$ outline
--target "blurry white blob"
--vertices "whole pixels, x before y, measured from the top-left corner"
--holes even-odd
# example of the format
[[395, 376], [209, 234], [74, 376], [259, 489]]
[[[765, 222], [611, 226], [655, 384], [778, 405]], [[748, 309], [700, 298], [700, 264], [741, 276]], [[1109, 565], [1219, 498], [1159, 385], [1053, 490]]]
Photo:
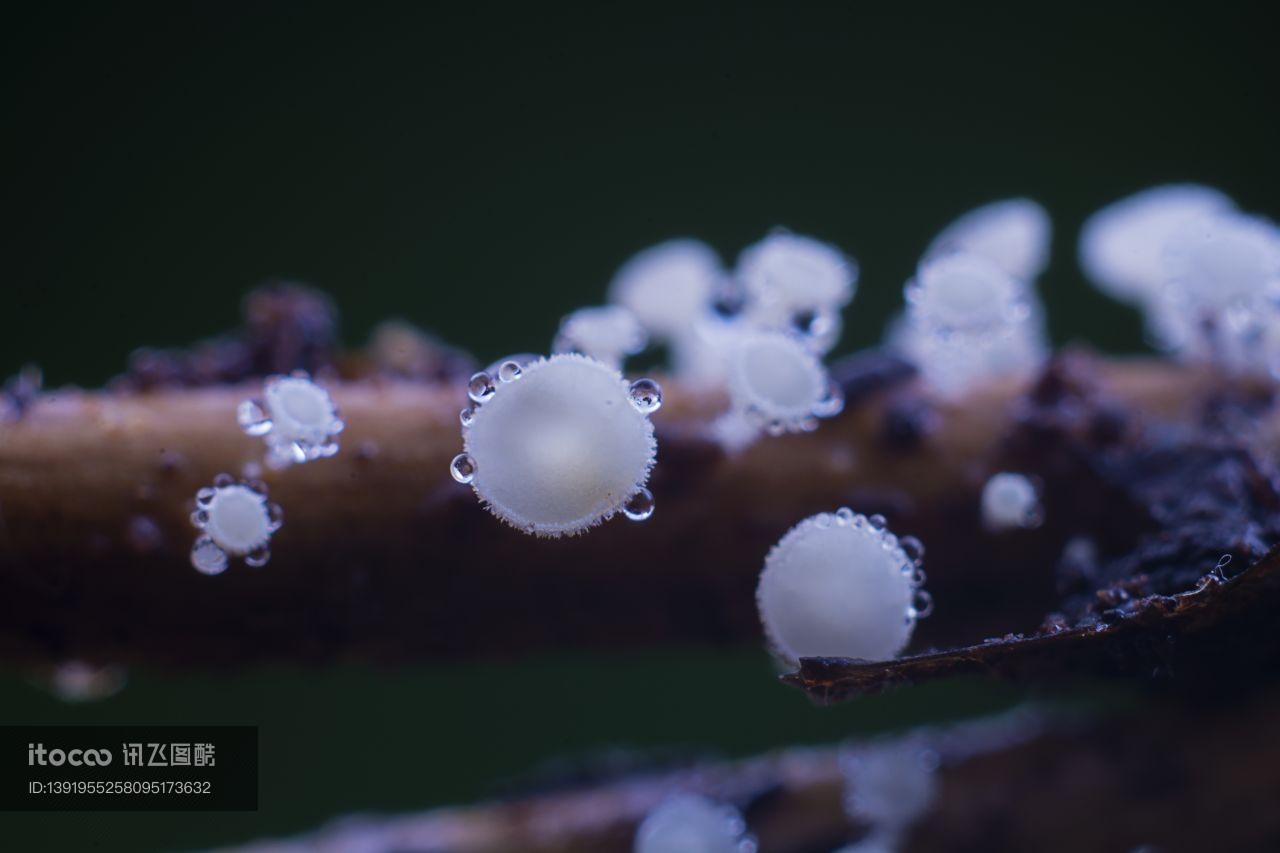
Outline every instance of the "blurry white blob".
[[730, 805], [713, 801], [703, 796], [692, 794], [679, 794], [669, 798], [652, 811], [640, 825], [635, 836], [634, 853], [755, 853], [757, 847], [753, 838], [747, 834], [745, 823], [740, 813]]
[[1027, 378], [1040, 369], [1049, 352], [1043, 325], [1043, 312], [1029, 286], [980, 256], [960, 251], [925, 259], [904, 289], [907, 305], [906, 318], [891, 327], [892, 343], [917, 365], [927, 385], [943, 397], [959, 398], [975, 385], [995, 377]]
[[1079, 262], [1089, 279], [1100, 289], [1119, 300], [1142, 306], [1158, 298], [1165, 283], [1164, 253], [1170, 238], [1190, 222], [1209, 216], [1230, 212], [1235, 206], [1225, 194], [1209, 187], [1193, 184], [1171, 184], [1158, 186], [1130, 195], [1097, 211], [1084, 223], [1079, 240]]
[[118, 665], [96, 665], [81, 661], [69, 661], [56, 666], [49, 677], [49, 686], [52, 693], [63, 702], [74, 703], [99, 701], [119, 693], [125, 685], [127, 677], [125, 668]]
[[1043, 520], [1043, 515], [1036, 486], [1026, 475], [1009, 472], [1001, 472], [992, 476], [984, 486], [981, 497], [981, 513], [984, 525], [990, 530], [998, 532], [1012, 529], [1038, 527]]
[[1269, 342], [1280, 306], [1280, 229], [1273, 222], [1257, 217], [1228, 212], [1184, 222], [1169, 238], [1163, 256], [1166, 281], [1161, 315], [1184, 356], [1213, 362], [1228, 371], [1242, 373], [1269, 373]]
[[317, 384], [304, 372], [299, 371], [289, 376], [272, 376], [265, 381], [262, 400], [244, 400], [238, 408], [237, 419], [243, 431], [250, 436], [262, 436], [267, 446], [266, 465], [271, 468], [277, 469], [335, 455], [338, 451], [337, 437], [345, 427], [328, 392]]
[[859, 269], [855, 261], [834, 246], [809, 237], [778, 229], [743, 251], [738, 259], [735, 274], [744, 296], [743, 316], [747, 323], [758, 328], [787, 330], [799, 334], [819, 353], [828, 352], [839, 339], [841, 328], [841, 311], [854, 297]]
[[938, 782], [936, 776], [939, 759], [937, 752], [917, 737], [907, 736], [851, 745], [841, 749], [840, 764], [846, 783], [846, 809], [853, 818], [887, 834], [896, 834], [924, 815], [936, 799]]
[[612, 367], [621, 368], [626, 358], [640, 352], [646, 346], [648, 337], [638, 320], [626, 309], [619, 306], [611, 305], [578, 309], [563, 318], [553, 345], [553, 353], [577, 352], [586, 355]]
[[621, 511], [633, 520], [643, 520], [653, 514], [653, 495], [644, 487], [656, 458], [656, 443], [649, 415], [661, 406], [661, 389], [650, 379], [628, 383], [616, 369], [581, 354], [560, 354], [521, 366], [513, 361], [499, 366], [497, 379], [485, 372], [472, 377], [468, 393], [474, 404], [462, 412], [464, 452], [455, 457], [449, 470], [456, 481], [470, 485], [489, 511], [503, 521], [527, 533], [549, 538], [580, 533]]
[[768, 553], [757, 591], [757, 600], [764, 628], [775, 654], [794, 666], [801, 657], [831, 656], [876, 660], [889, 660], [901, 652], [911, 637], [917, 619], [929, 614], [932, 606], [928, 594], [919, 589], [924, 577], [919, 565], [923, 550], [914, 539], [900, 541], [884, 528], [884, 519], [876, 515], [869, 519], [844, 507], [834, 513], [821, 513], [799, 522]]
[[270, 557], [269, 545], [271, 537], [282, 525], [282, 511], [278, 505], [269, 503], [264, 484], [237, 482], [225, 473], [215, 479], [213, 486], [200, 489], [196, 496], [196, 510], [191, 517], [192, 523], [201, 533], [194, 544], [191, 553], [191, 564], [202, 573], [212, 575], [219, 574], [227, 569], [229, 556], [244, 557], [246, 564], [256, 568], [266, 564]]
[[1051, 221], [1046, 211], [1038, 204], [1026, 198], [1014, 198], [984, 205], [961, 216], [941, 231], [923, 255], [927, 259], [957, 252], [971, 253], [983, 257], [1017, 280], [1031, 282], [1047, 267], [1052, 233]]

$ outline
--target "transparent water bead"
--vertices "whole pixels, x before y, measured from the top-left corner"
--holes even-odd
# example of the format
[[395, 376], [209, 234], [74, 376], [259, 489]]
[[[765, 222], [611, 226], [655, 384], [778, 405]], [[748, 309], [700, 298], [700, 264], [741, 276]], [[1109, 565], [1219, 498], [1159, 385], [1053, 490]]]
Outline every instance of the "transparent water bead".
[[456, 482], [466, 485], [471, 483], [474, 478], [476, 468], [474, 460], [466, 452], [455, 456], [452, 461], [450, 467], [450, 471], [451, 475]]
[[981, 498], [981, 512], [984, 525], [990, 530], [995, 531], [1037, 527], [1042, 521], [1042, 513], [1037, 487], [1026, 475], [1010, 472], [1001, 472], [992, 476], [984, 486]]
[[269, 467], [277, 469], [335, 455], [338, 450], [337, 436], [346, 428], [330, 395], [302, 371], [288, 376], [272, 376], [264, 382], [263, 400], [244, 400], [239, 407], [236, 416], [241, 427], [248, 435], [264, 437], [267, 447], [266, 463]]
[[814, 353], [794, 336], [780, 332], [761, 331], [743, 336], [733, 347], [728, 356], [728, 387], [733, 408], [743, 413], [772, 433], [805, 431], [814, 417], [829, 417], [841, 411], [842, 402], [825, 369]]
[[655, 502], [652, 492], [646, 488], [642, 488], [623, 505], [623, 511], [627, 518], [633, 521], [644, 521], [651, 517], [655, 510]]
[[637, 830], [633, 850], [637, 853], [756, 853], [757, 847], [755, 840], [748, 834], [741, 814], [732, 805], [716, 802], [697, 794], [679, 794], [669, 798], [648, 814]]
[[762, 240], [746, 248], [739, 257], [734, 273], [746, 296], [742, 316], [755, 327], [790, 331], [800, 335], [819, 352], [828, 352], [838, 341], [842, 325], [840, 312], [854, 297], [858, 275], [857, 263], [836, 247], [813, 238], [778, 229]]
[[879, 740], [851, 745], [841, 750], [840, 765], [846, 784], [845, 808], [857, 822], [869, 824], [882, 832], [897, 833], [925, 815], [936, 799], [938, 788], [937, 774], [938, 754], [918, 737], [909, 736], [902, 738]]
[[[656, 457], [656, 444], [652, 424], [632, 400], [632, 387], [616, 369], [581, 354], [561, 354], [525, 365], [519, 382], [504, 383], [475, 410], [470, 426], [463, 428], [464, 451], [473, 489], [493, 515], [519, 529], [540, 536], [553, 537], [580, 533], [625, 509], [627, 502], [643, 490]], [[459, 472], [450, 466], [456, 480]]]
[[658, 383], [651, 379], [644, 378], [633, 382], [629, 389], [629, 396], [632, 403], [640, 413], [648, 415], [654, 413], [662, 406], [662, 391]]
[[1100, 289], [1121, 301], [1145, 305], [1158, 298], [1165, 284], [1164, 251], [1171, 238], [1188, 223], [1235, 209], [1232, 200], [1218, 190], [1195, 184], [1171, 184], [1154, 187], [1123, 198], [1097, 211], [1084, 223], [1079, 240], [1079, 262], [1087, 277]]
[[958, 218], [940, 232], [925, 252], [926, 258], [961, 252], [982, 257], [1016, 279], [1029, 282], [1037, 277], [1048, 264], [1052, 227], [1048, 213], [1038, 204], [1024, 197], [995, 202], [975, 209]]
[[227, 568], [230, 557], [242, 557], [251, 567], [261, 567], [270, 559], [269, 545], [271, 537], [282, 525], [282, 512], [279, 506], [268, 501], [265, 486], [234, 481], [226, 475], [220, 475], [213, 486], [200, 489], [196, 497], [196, 509], [191, 518], [193, 525], [201, 531], [192, 548], [191, 561], [194, 568], [205, 574], [219, 574]]
[[786, 534], [768, 554], [758, 587], [757, 600], [765, 631], [775, 652], [793, 666], [800, 657], [831, 656], [885, 661], [898, 655], [910, 639], [918, 614], [915, 605], [919, 584], [912, 558], [904, 551], [892, 533], [844, 507], [835, 513], [822, 513], [803, 520]]
[[620, 369], [627, 357], [637, 354], [647, 346], [648, 335], [634, 315], [626, 308], [612, 305], [579, 309], [563, 318], [553, 345], [553, 353], [578, 352]]

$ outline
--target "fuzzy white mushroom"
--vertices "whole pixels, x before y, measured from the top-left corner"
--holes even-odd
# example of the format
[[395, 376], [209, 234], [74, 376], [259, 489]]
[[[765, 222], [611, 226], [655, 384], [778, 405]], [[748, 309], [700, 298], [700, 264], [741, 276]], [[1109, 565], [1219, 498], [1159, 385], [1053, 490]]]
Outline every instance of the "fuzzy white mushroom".
[[1171, 235], [1163, 253], [1167, 284], [1163, 295], [1168, 325], [1182, 329], [1183, 355], [1217, 362], [1220, 366], [1235, 372], [1267, 373], [1267, 342], [1280, 299], [1280, 227], [1265, 219], [1229, 212], [1185, 222]]
[[54, 695], [64, 702], [79, 703], [103, 700], [119, 693], [124, 687], [127, 680], [127, 671], [123, 666], [111, 664], [99, 665], [73, 659], [56, 666], [50, 676], [49, 686]]
[[873, 826], [880, 832], [893, 836], [924, 815], [936, 799], [938, 754], [917, 736], [907, 736], [851, 745], [841, 750], [840, 764], [846, 783], [846, 809], [856, 820]]
[[1003, 531], [1012, 529], [1037, 527], [1042, 521], [1042, 512], [1038, 491], [1034, 483], [1026, 475], [1010, 472], [1001, 472], [991, 476], [984, 486], [981, 497], [981, 512], [984, 525], [991, 531]]
[[470, 485], [487, 508], [498, 518], [523, 531], [545, 537], [578, 534], [621, 511], [634, 520], [642, 520], [653, 513], [653, 497], [645, 486], [656, 457], [656, 443], [649, 415], [661, 406], [661, 389], [649, 378], [628, 383], [616, 369], [581, 354], [561, 354], [522, 365], [510, 361], [499, 368], [497, 381], [485, 372], [473, 377], [468, 391], [473, 403], [462, 415], [464, 451], [451, 462], [451, 473], [456, 481]]
[[735, 274], [744, 296], [743, 317], [753, 327], [793, 331], [800, 334], [819, 352], [828, 352], [839, 339], [841, 328], [841, 310], [852, 300], [856, 290], [858, 267], [855, 261], [834, 246], [812, 238], [780, 229], [745, 249], [738, 258]]
[[589, 356], [608, 365], [620, 368], [626, 358], [643, 350], [647, 343], [647, 333], [631, 312], [620, 306], [607, 306], [583, 308], [573, 312], [563, 319], [553, 345], [553, 353], [576, 352]]
[[1233, 210], [1235, 205], [1226, 195], [1212, 188], [1194, 184], [1171, 184], [1154, 187], [1123, 198], [1094, 213], [1084, 224], [1079, 241], [1079, 261], [1088, 278], [1100, 289], [1119, 300], [1139, 305], [1147, 305], [1159, 297], [1165, 283], [1164, 251], [1171, 238], [1189, 222]]
[[1049, 348], [1044, 328], [1043, 311], [1029, 285], [1015, 278], [981, 256], [961, 251], [924, 259], [904, 290], [908, 307], [904, 318], [891, 327], [892, 344], [915, 362], [928, 385], [942, 397], [957, 398], [982, 381], [998, 377], [1025, 378], [1035, 373], [1046, 360]]
[[679, 794], [669, 798], [647, 815], [638, 828], [633, 847], [635, 853], [755, 853], [757, 846], [755, 841], [747, 832], [746, 825], [739, 811], [730, 805], [717, 802], [696, 794]]
[[282, 525], [282, 512], [279, 506], [269, 502], [265, 486], [259, 483], [236, 482], [232, 477], [224, 474], [215, 479], [213, 486], [200, 489], [196, 496], [196, 510], [191, 517], [192, 524], [201, 532], [194, 544], [191, 553], [191, 563], [203, 574], [219, 574], [227, 568], [229, 556], [243, 557], [247, 565], [257, 568], [265, 565], [270, 557], [269, 545], [271, 537]]
[[609, 286], [609, 302], [625, 307], [655, 339], [667, 342], [683, 338], [689, 334], [694, 324], [710, 310], [724, 279], [724, 271], [717, 253], [703, 242], [690, 239], [674, 239], [646, 249], [631, 258], [618, 270]]
[[743, 418], [749, 423], [775, 434], [813, 429], [817, 418], [834, 416], [843, 408], [843, 399], [840, 389], [831, 379], [816, 355], [795, 335], [778, 331], [758, 331], [744, 334], [732, 344], [727, 355], [728, 386], [732, 405], [731, 418]]
[[894, 658], [909, 643], [917, 618], [927, 615], [932, 605], [920, 586], [924, 579], [919, 564], [923, 550], [915, 539], [899, 540], [884, 528], [884, 520], [876, 515], [869, 519], [844, 507], [834, 513], [822, 513], [801, 521], [780, 540], [768, 554], [756, 594], [764, 628], [775, 653], [792, 665], [802, 657], [831, 656], [881, 660]]
[[1030, 281], [1037, 277], [1048, 264], [1052, 227], [1048, 213], [1038, 204], [1026, 198], [1015, 198], [991, 203], [970, 211], [954, 221], [940, 232], [925, 252], [926, 259], [956, 252], [965, 252], [983, 257], [1017, 280]]
[[304, 372], [299, 371], [289, 376], [272, 376], [265, 381], [262, 400], [244, 400], [237, 410], [237, 419], [242, 429], [251, 436], [262, 436], [267, 446], [266, 464], [274, 470], [334, 455], [338, 452], [337, 438], [345, 426], [330, 395]]

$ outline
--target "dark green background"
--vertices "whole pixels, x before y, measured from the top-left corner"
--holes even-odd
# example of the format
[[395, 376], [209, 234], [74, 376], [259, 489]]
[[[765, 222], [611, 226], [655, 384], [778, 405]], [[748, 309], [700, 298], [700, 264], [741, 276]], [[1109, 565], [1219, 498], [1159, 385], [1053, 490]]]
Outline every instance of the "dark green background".
[[[347, 341], [358, 344], [377, 320], [402, 315], [486, 356], [546, 348], [561, 313], [599, 298], [612, 270], [633, 251], [670, 235], [700, 235], [730, 256], [776, 223], [818, 235], [851, 250], [864, 268], [860, 293], [848, 315], [847, 349], [876, 340], [920, 249], [945, 221], [974, 204], [1017, 193], [1039, 199], [1056, 217], [1055, 262], [1041, 284], [1056, 340], [1083, 338], [1111, 351], [1139, 348], [1139, 320], [1080, 283], [1073, 259], [1074, 232], [1091, 208], [1151, 183], [1192, 178], [1222, 187], [1248, 209], [1280, 216], [1280, 122], [1274, 30], [1261, 5], [1209, 4], [1184, 13], [1162, 3], [1089, 12], [1074, 4], [1026, 4], [997, 12], [957, 3], [729, 6], [670, 12], [646, 3], [522, 11], [494, 4], [172, 3], [44, 5], [4, 14], [3, 52], [5, 242], [0, 373], [37, 361], [52, 383], [94, 384], [119, 371], [133, 346], [181, 344], [234, 324], [243, 292], [270, 275], [304, 278], [338, 297]], [[1013, 696], [971, 685], [928, 689], [820, 712], [774, 682], [762, 652], [671, 651], [607, 659], [582, 654], [403, 670], [256, 671], [208, 676], [138, 673], [122, 696], [93, 707], [61, 706], [11, 671], [0, 679], [0, 717], [6, 722], [242, 722], [262, 725], [262, 812], [236, 816], [0, 816], [0, 838], [31, 838], [21, 849], [174, 849], [296, 831], [348, 809], [409, 809], [472, 798], [551, 757], [618, 745], [690, 745], [734, 754], [999, 706]]]

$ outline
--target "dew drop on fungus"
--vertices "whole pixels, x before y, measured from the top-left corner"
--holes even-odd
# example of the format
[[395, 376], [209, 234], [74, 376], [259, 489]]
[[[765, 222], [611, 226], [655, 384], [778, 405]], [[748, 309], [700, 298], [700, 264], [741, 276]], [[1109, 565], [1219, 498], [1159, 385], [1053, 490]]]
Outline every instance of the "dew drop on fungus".
[[640, 413], [647, 415], [657, 411], [662, 405], [662, 392], [658, 383], [651, 379], [643, 378], [632, 383], [629, 389], [629, 396], [632, 403]]
[[290, 375], [269, 377], [264, 384], [262, 401], [246, 400], [240, 404], [237, 414], [239, 425], [249, 435], [263, 437], [267, 447], [266, 463], [269, 467], [277, 469], [334, 455], [338, 451], [337, 436], [346, 428], [330, 395], [302, 371]]
[[731, 805], [717, 802], [697, 794], [677, 794], [670, 797], [650, 812], [637, 829], [633, 847], [635, 853], [748, 853], [756, 853], [757, 846], [753, 837], [748, 834], [745, 822], [740, 812]]
[[201, 509], [192, 515], [192, 523], [201, 532], [192, 547], [191, 560], [193, 567], [202, 573], [212, 575], [225, 571], [230, 557], [245, 557], [250, 566], [264, 565], [269, 555], [268, 547], [271, 536], [282, 526], [282, 511], [278, 505], [269, 503], [264, 485], [229, 482], [220, 477], [216, 481], [224, 484], [214, 487], [212, 497], [202, 491]]
[[506, 361], [500, 365], [498, 373], [500, 381], [507, 383], [518, 380], [522, 375], [522, 369], [519, 363], [515, 361]]
[[631, 521], [645, 521], [653, 515], [655, 508], [655, 503], [653, 495], [647, 488], [643, 488], [629, 499], [622, 509], [624, 513]]
[[468, 384], [468, 395], [473, 402], [480, 404], [492, 398], [497, 389], [489, 373], [481, 371], [471, 377]]
[[768, 554], [758, 587], [757, 600], [764, 628], [774, 651], [793, 666], [800, 657], [827, 656], [879, 660], [893, 659], [907, 644], [915, 627], [918, 586], [916, 573], [903, 570], [913, 562], [888, 531], [875, 527], [866, 517], [843, 509], [833, 514], [823, 513], [804, 520], [787, 533]]
[[522, 379], [496, 389], [475, 412], [471, 425], [463, 429], [464, 456], [468, 457], [472, 488], [491, 513], [518, 529], [539, 536], [553, 537], [580, 533], [623, 510], [628, 500], [644, 488], [657, 454], [652, 424], [631, 401], [630, 385], [616, 369], [581, 354], [560, 354], [524, 365]]
[[466, 452], [455, 456], [452, 461], [450, 467], [450, 472], [454, 480], [462, 484], [470, 484], [474, 477], [476, 471], [476, 467], [473, 459]]
[[1036, 527], [1042, 519], [1038, 492], [1034, 483], [1025, 475], [1009, 472], [1001, 472], [992, 476], [984, 486], [981, 497], [981, 513], [984, 525], [990, 530], [998, 532], [1011, 529]]
[[464, 427], [470, 426], [474, 418], [475, 412], [474, 406], [468, 406], [460, 411], [459, 418], [461, 425]]

